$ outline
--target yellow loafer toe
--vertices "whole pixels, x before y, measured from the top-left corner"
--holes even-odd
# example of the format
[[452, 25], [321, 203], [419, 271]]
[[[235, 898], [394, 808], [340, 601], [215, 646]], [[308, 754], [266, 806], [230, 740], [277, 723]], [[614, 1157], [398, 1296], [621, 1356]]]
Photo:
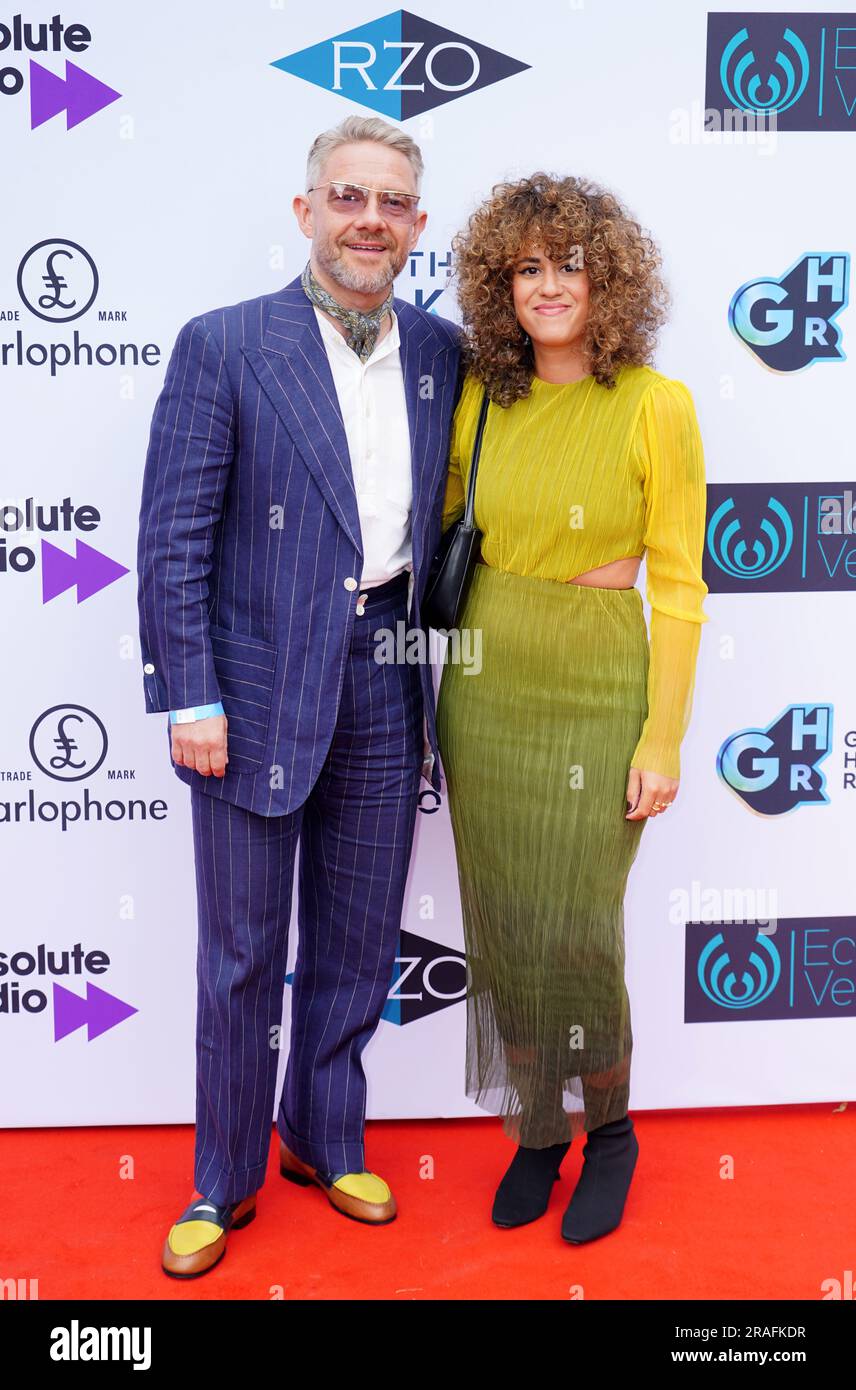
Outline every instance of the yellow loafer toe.
[[281, 1139], [280, 1144], [280, 1171], [282, 1176], [295, 1183], [303, 1186], [313, 1183], [321, 1187], [333, 1207], [344, 1215], [367, 1224], [387, 1224], [397, 1216], [397, 1204], [389, 1186], [380, 1176], [372, 1172], [348, 1173], [336, 1179], [332, 1184], [314, 1168], [294, 1155]]
[[161, 1262], [165, 1273], [176, 1278], [190, 1278], [199, 1276], [215, 1266], [224, 1257], [229, 1231], [248, 1225], [256, 1216], [256, 1196], [252, 1194], [235, 1205], [219, 1205], [200, 1197], [193, 1201], [178, 1220], [171, 1227], [164, 1243]]

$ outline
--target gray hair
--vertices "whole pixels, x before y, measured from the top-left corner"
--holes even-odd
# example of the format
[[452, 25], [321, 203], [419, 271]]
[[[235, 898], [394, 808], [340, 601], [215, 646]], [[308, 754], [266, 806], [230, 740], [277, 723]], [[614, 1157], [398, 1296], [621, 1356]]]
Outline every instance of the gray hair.
[[309, 150], [306, 173], [307, 190], [317, 184], [327, 160], [334, 150], [345, 144], [361, 141], [374, 141], [398, 150], [408, 159], [414, 172], [416, 192], [420, 193], [424, 164], [419, 146], [404, 132], [379, 117], [366, 117], [352, 115], [347, 117], [335, 127], [328, 129], [317, 136]]

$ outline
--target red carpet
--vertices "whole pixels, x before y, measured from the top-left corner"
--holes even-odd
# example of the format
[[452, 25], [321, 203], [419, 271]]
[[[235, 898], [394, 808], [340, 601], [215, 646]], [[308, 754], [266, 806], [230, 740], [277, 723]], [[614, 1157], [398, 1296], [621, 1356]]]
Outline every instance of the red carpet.
[[[617, 1232], [583, 1247], [562, 1242], [558, 1225], [582, 1164], [582, 1141], [573, 1143], [546, 1217], [524, 1229], [500, 1230], [489, 1221], [493, 1192], [514, 1151], [496, 1119], [369, 1123], [366, 1164], [386, 1178], [398, 1197], [399, 1218], [382, 1229], [363, 1226], [334, 1212], [318, 1188], [297, 1188], [279, 1177], [274, 1131], [268, 1175], [253, 1224], [231, 1235], [226, 1256], [216, 1269], [196, 1280], [172, 1281], [159, 1268], [164, 1234], [192, 1197], [193, 1130], [191, 1126], [10, 1130], [3, 1135], [5, 1219], [0, 1240], [0, 1278], [38, 1279], [38, 1298], [251, 1299], [569, 1299], [822, 1299], [824, 1281], [856, 1275], [856, 1107], [837, 1109], [832, 1104], [688, 1112], [648, 1112], [634, 1116], [641, 1151], [623, 1222]], [[734, 1178], [720, 1176], [730, 1157]]]

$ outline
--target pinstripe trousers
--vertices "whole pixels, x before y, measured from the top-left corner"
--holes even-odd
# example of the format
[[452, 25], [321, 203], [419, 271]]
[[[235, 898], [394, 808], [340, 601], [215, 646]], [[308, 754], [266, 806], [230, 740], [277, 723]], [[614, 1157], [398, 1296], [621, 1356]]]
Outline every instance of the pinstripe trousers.
[[376, 662], [374, 631], [407, 620], [407, 573], [369, 595], [363, 615], [356, 617], [333, 740], [320, 774], [305, 803], [290, 814], [266, 817], [191, 787], [199, 930], [197, 961], [197, 1074], [195, 1190], [218, 1204], [233, 1203], [257, 1190], [264, 1182], [270, 1144], [296, 849], [299, 843], [298, 946], [293, 985], [289, 1057], [275, 1122], [279, 1134], [298, 1157], [327, 1172], [363, 1171], [366, 1081], [360, 1056], [378, 1024], [393, 977], [421, 776], [423, 705], [417, 664]]

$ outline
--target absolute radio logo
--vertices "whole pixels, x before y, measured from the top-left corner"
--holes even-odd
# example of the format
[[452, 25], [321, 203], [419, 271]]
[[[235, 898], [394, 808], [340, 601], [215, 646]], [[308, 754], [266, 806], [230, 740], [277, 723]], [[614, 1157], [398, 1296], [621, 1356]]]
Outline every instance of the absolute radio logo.
[[[37, 242], [25, 251], [17, 266], [16, 281], [18, 296], [26, 312], [42, 322], [60, 328], [89, 314], [100, 324], [127, 322], [127, 309], [114, 303], [108, 307], [95, 308], [100, 282], [95, 260], [87, 249], [73, 240], [53, 237]], [[10, 340], [0, 342], [0, 366], [46, 367], [54, 378], [62, 368], [116, 368], [157, 367], [161, 360], [160, 344], [104, 340], [93, 342], [75, 327], [69, 340], [56, 338], [46, 342], [26, 338], [21, 326]], [[0, 302], [0, 324], [22, 324], [25, 320], [20, 308]]]
[[525, 63], [401, 9], [272, 62], [273, 66], [391, 119], [403, 121], [491, 85], [529, 68]]
[[[130, 569], [81, 539], [75, 532], [92, 533], [101, 523], [101, 514], [92, 504], [75, 504], [69, 496], [51, 504], [29, 497], [21, 500], [0, 501], [0, 581], [31, 573], [41, 564], [41, 603], [46, 604], [69, 590], [74, 590], [78, 605], [129, 573]], [[36, 540], [37, 533], [48, 533], [55, 539], [47, 540], [44, 534]], [[64, 532], [66, 537], [63, 545], [57, 543]]]
[[[66, 131], [78, 126], [120, 98], [121, 94], [64, 55], [85, 53], [92, 42], [91, 32], [83, 24], [65, 22], [59, 14], [44, 22], [30, 21], [18, 14], [0, 25], [0, 96], [17, 98], [27, 87], [29, 92], [31, 131], [64, 112], [66, 116]], [[27, 54], [54, 54], [55, 60], [65, 58], [64, 72], [60, 74]]]
[[[104, 950], [86, 948], [79, 942], [71, 947], [50, 950], [44, 943], [18, 950], [0, 952], [0, 1016], [34, 1016], [43, 1014], [53, 1004], [53, 1032], [55, 1043], [85, 1026], [87, 1042], [92, 1041], [139, 1011], [136, 1007], [87, 980], [80, 979], [85, 974], [103, 975], [112, 963]], [[75, 978], [74, 990], [49, 977]], [[85, 987], [84, 997], [76, 991]]]

